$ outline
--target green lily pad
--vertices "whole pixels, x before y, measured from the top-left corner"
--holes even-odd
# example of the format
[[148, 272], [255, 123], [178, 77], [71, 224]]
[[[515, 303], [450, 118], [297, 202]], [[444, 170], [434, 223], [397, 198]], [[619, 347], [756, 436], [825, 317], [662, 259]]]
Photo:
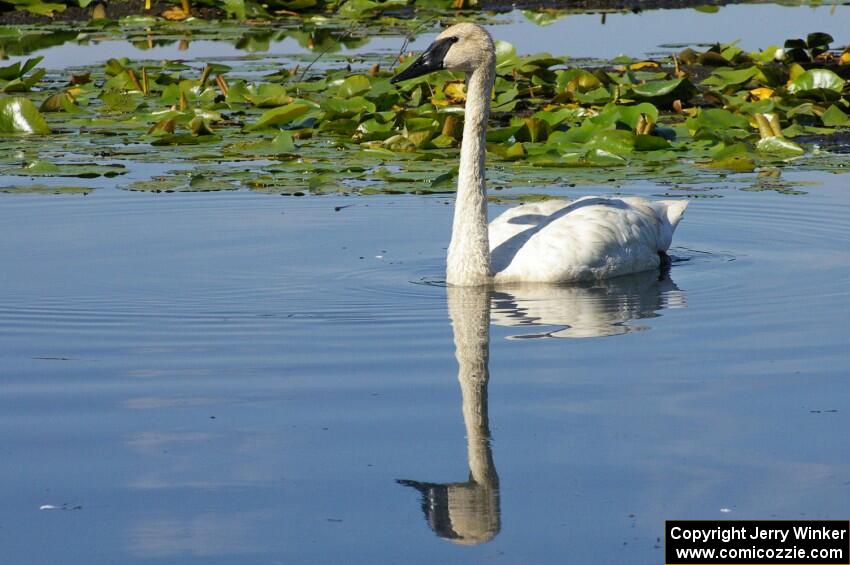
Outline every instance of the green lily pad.
[[28, 59], [24, 62], [17, 62], [11, 65], [0, 67], [0, 80], [10, 81], [16, 79], [20, 79], [36, 66], [40, 62], [44, 59], [40, 56], [34, 58]]
[[336, 94], [344, 98], [349, 98], [363, 94], [371, 89], [371, 82], [368, 77], [361, 75], [355, 75], [347, 78], [338, 86], [334, 89]]
[[256, 158], [264, 158], [273, 157], [282, 158], [294, 156], [297, 150], [290, 133], [285, 131], [282, 131], [271, 140], [241, 141], [227, 146], [223, 148], [223, 152], [228, 155], [233, 155], [246, 156]]
[[845, 126], [850, 125], [850, 117], [835, 105], [831, 105], [822, 115], [821, 118], [823, 125], [828, 127]]
[[651, 101], [656, 104], [666, 105], [677, 99], [687, 102], [696, 93], [696, 89], [692, 83], [686, 78], [677, 78], [677, 79], [654, 81], [648, 82], [644, 84], [631, 86], [631, 96], [637, 100], [642, 101]]
[[253, 124], [246, 127], [246, 131], [253, 131], [263, 129], [271, 128], [287, 124], [306, 113], [310, 108], [307, 104], [299, 103], [292, 103], [284, 106], [267, 111]]
[[711, 108], [700, 111], [698, 115], [688, 119], [685, 123], [692, 136], [696, 139], [708, 139], [728, 141], [745, 138], [752, 134], [748, 119], [744, 116], [738, 115], [723, 109]]
[[635, 143], [635, 134], [630, 131], [613, 129], [598, 132], [585, 144], [588, 148], [601, 150], [613, 155], [620, 156], [633, 152]]
[[709, 168], [729, 170], [736, 172], [752, 172], [755, 168], [755, 161], [747, 146], [741, 143], [735, 143], [727, 146], [723, 144], [719, 145], [712, 153], [713, 159], [706, 164]]
[[760, 153], [786, 158], [799, 156], [805, 154], [805, 150], [797, 144], [787, 139], [776, 136], [763, 138], [759, 140], [756, 146], [757, 151]]
[[508, 71], [519, 63], [519, 58], [517, 55], [516, 48], [511, 44], [505, 41], [497, 40], [495, 41], [496, 55], [496, 65], [497, 73]]
[[798, 96], [823, 100], [834, 100], [839, 97], [844, 87], [845, 80], [835, 73], [827, 69], [811, 69], [804, 72], [792, 80], [788, 87], [788, 92]]
[[653, 123], [658, 122], [659, 111], [656, 106], [647, 102], [634, 105], [621, 105], [606, 107], [603, 112], [609, 111], [617, 114], [616, 121], [624, 124], [631, 129], [635, 128], [642, 114], [650, 118]]
[[715, 69], [710, 77], [702, 81], [701, 85], [712, 86], [719, 88], [739, 87], [760, 76], [762, 72], [756, 67], [752, 67], [740, 69], [733, 69], [724, 67]]
[[4, 186], [0, 186], [0, 192], [10, 194], [33, 194], [56, 195], [63, 195], [74, 194], [85, 195], [90, 193], [95, 189], [91, 187], [51, 185], [41, 184], [22, 184], [24, 185]]
[[67, 91], [63, 91], [51, 95], [43, 101], [39, 108], [40, 112], [58, 112], [77, 113], [82, 112], [82, 109], [76, 105], [74, 98]]
[[634, 149], [637, 151], [642, 151], [646, 152], [653, 151], [659, 151], [671, 148], [670, 142], [663, 138], [653, 135], [646, 135], [642, 134], [640, 135], [636, 135], [634, 141]]
[[66, 177], [89, 178], [105, 177], [109, 178], [126, 174], [128, 169], [122, 164], [112, 164], [104, 165], [93, 163], [63, 163], [57, 164], [41, 158], [30, 163], [26, 167], [5, 171], [6, 174], [38, 177]]
[[362, 113], [373, 113], [377, 110], [375, 104], [368, 100], [360, 96], [347, 99], [334, 98], [325, 100], [321, 103], [321, 108], [327, 112], [329, 118], [344, 117], [349, 118]]
[[29, 99], [22, 97], [6, 97], [0, 99], [0, 133], [27, 134], [49, 134], [51, 131], [44, 117]]
[[283, 85], [272, 83], [264, 83], [259, 85], [255, 88], [245, 87], [244, 83], [240, 83], [240, 88], [237, 88], [231, 95], [231, 89], [228, 90], [228, 100], [235, 101], [238, 94], [253, 105], [262, 108], [270, 108], [282, 106], [293, 102], [293, 98], [287, 94], [287, 90]]

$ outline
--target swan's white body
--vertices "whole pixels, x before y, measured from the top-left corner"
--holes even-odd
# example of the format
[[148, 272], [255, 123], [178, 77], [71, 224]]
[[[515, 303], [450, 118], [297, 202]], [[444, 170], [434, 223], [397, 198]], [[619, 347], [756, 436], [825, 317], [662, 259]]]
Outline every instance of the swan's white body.
[[539, 282], [562, 282], [608, 278], [660, 268], [660, 254], [669, 248], [673, 233], [687, 205], [687, 201], [650, 201], [640, 198], [608, 198], [586, 197], [573, 201], [558, 200], [519, 206], [508, 210], [491, 222], [488, 231], [492, 274], [496, 283]]
[[486, 130], [495, 75], [495, 49], [492, 39], [484, 29], [474, 24], [462, 23], [446, 29], [421, 57], [392, 80], [406, 80], [442, 68], [466, 72], [467, 90], [457, 192], [451, 243], [447, 259], [447, 283], [458, 286], [471, 286], [523, 282], [555, 283], [614, 277], [659, 268], [660, 254], [669, 248], [673, 233], [687, 205], [686, 201], [650, 201], [639, 198], [585, 198], [574, 201], [552, 201], [523, 206], [506, 211], [488, 226], [485, 176]]

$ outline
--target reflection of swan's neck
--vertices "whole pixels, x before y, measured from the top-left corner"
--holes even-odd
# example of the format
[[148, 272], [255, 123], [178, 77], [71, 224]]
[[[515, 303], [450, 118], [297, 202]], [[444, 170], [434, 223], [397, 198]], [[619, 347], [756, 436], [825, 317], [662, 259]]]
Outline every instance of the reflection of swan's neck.
[[483, 289], [450, 287], [448, 291], [449, 312], [453, 328], [458, 366], [458, 377], [462, 394], [464, 422], [466, 429], [470, 478], [479, 485], [496, 487], [498, 479], [494, 467], [490, 442], [487, 402], [489, 371], [489, 316], [490, 297], [488, 292]]
[[490, 433], [488, 421], [487, 394], [487, 376], [483, 379], [474, 378], [466, 378], [459, 374], [459, 378], [463, 400], [463, 413], [467, 439], [468, 455], [468, 461], [470, 472], [470, 479], [481, 485], [492, 486], [493, 480], [498, 481], [495, 471], [490, 443]]
[[490, 97], [495, 77], [495, 64], [491, 63], [480, 66], [467, 76], [467, 97], [464, 116], [464, 126], [460, 158], [459, 173], [451, 243], [448, 250], [447, 271], [447, 282], [453, 285], [472, 286], [486, 284], [490, 278], [490, 257], [487, 226], [487, 211], [485, 175], [486, 128], [490, 109]]

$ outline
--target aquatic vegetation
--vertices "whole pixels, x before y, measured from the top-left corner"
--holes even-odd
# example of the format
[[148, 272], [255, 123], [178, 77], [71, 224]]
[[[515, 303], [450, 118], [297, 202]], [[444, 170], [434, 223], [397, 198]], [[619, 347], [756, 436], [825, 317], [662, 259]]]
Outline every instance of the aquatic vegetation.
[[[199, 9], [213, 9], [217, 14], [236, 19], [288, 17], [316, 13], [329, 14], [349, 18], [368, 18], [387, 11], [403, 9], [414, 4], [411, 0], [268, 0], [262, 2], [255, 0], [204, 0], [199, 2], [188, 0], [176, 0], [167, 4], [168, 8], [153, 10], [152, 0], [143, 0], [138, 3], [143, 12], [154, 13], [168, 20], [184, 20]], [[91, 17], [103, 20], [108, 14], [110, 9], [106, 2], [95, 0], [59, 0], [54, 2], [41, 0], [1, 0], [0, 4], [16, 10], [26, 11], [33, 14], [50, 16], [64, 12], [69, 8], [89, 9]], [[418, 4], [430, 9], [462, 9], [477, 6], [477, 0], [428, 0]]]
[[[58, 74], [42, 68], [40, 56], [0, 68], [0, 145], [9, 157], [0, 159], [0, 174], [12, 177], [109, 177], [115, 186], [140, 190], [219, 190], [240, 187], [284, 194], [337, 192], [356, 193], [439, 193], [453, 190], [454, 166], [462, 129], [465, 88], [463, 76], [445, 71], [397, 85], [389, 84], [389, 76], [409, 63], [410, 58], [341, 57], [329, 53], [338, 42], [362, 40], [347, 31], [305, 22], [269, 31], [236, 27], [221, 32], [235, 43], [290, 36], [313, 45], [319, 56], [279, 61], [249, 56], [237, 61], [213, 62], [111, 59], [104, 65]], [[498, 41], [496, 78], [487, 148], [493, 188], [540, 187], [563, 182], [563, 168], [570, 168], [570, 184], [619, 184], [652, 176], [674, 186], [703, 184], [709, 179], [813, 160], [843, 172], [841, 159], [823, 159], [828, 139], [844, 137], [850, 124], [850, 51], [830, 48], [833, 39], [825, 34], [812, 34], [749, 54], [733, 44], [715, 45], [701, 51], [686, 49], [669, 57], [640, 61], [623, 56], [611, 61], [573, 62], [566, 57], [545, 53], [520, 55], [512, 45]], [[53, 42], [51, 30], [0, 30], [0, 44], [25, 52], [38, 36]], [[194, 21], [143, 32], [159, 41], [177, 41], [186, 32], [203, 38], [210, 28]], [[142, 178], [120, 179], [144, 164], [159, 164]], [[380, 24], [400, 33], [412, 24], [385, 17]], [[120, 29], [134, 34], [139, 22], [126, 21]]]

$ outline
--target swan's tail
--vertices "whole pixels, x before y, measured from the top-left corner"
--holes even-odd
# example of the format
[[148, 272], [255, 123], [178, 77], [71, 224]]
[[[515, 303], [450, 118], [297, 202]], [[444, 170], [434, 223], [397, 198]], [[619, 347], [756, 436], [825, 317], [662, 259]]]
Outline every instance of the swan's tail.
[[689, 203], [689, 201], [684, 199], [678, 200], [663, 200], [658, 203], [664, 205], [666, 218], [670, 225], [672, 230], [676, 230], [675, 229], [682, 218]]
[[658, 241], [659, 251], [667, 251], [672, 243], [673, 233], [681, 220], [690, 201], [683, 199], [678, 200], [663, 200], [652, 202], [653, 206], [660, 221], [659, 228], [659, 236]]

